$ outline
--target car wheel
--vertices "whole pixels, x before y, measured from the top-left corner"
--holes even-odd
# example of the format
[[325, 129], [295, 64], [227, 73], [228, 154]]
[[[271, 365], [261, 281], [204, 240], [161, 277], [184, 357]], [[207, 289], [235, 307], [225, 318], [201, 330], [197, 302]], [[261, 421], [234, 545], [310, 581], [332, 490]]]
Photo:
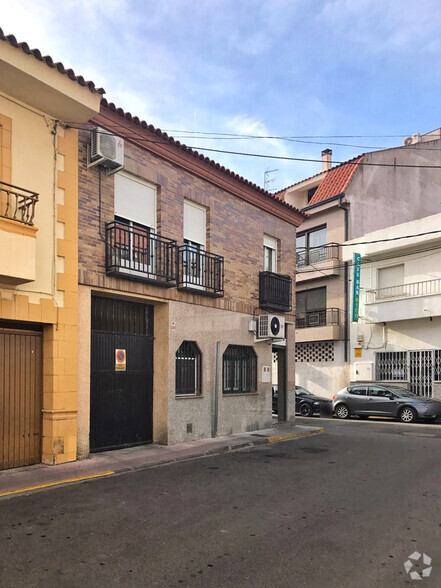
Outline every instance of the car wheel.
[[336, 416], [340, 419], [346, 419], [350, 418], [351, 414], [349, 407], [345, 404], [339, 404], [335, 410], [335, 412]]
[[313, 412], [312, 408], [309, 404], [305, 403], [304, 403], [300, 405], [299, 410], [299, 411], [302, 416], [308, 417], [312, 416]]
[[367, 420], [369, 417], [369, 415], [358, 415], [361, 420]]
[[401, 409], [399, 413], [399, 417], [401, 421], [407, 423], [411, 423], [415, 421], [417, 417], [415, 410], [410, 407], [405, 406]]

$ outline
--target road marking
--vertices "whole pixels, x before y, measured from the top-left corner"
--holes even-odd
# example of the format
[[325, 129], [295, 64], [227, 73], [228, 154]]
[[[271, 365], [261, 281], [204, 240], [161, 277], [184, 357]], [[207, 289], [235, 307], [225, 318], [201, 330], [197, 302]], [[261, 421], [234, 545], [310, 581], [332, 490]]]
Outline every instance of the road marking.
[[269, 437], [268, 440], [269, 443], [280, 441], [287, 440], [294, 438], [302, 437], [310, 435], [320, 434], [325, 432], [325, 431], [322, 427], [321, 429], [317, 429], [313, 431], [309, 431], [284, 435], [281, 436]]
[[0, 493], [0, 497], [2, 497], [19, 493], [22, 493], [30, 491], [59, 485], [81, 481], [105, 476], [111, 475], [115, 473], [114, 471], [103, 472], [94, 474], [61, 480], [22, 488], [8, 491]]

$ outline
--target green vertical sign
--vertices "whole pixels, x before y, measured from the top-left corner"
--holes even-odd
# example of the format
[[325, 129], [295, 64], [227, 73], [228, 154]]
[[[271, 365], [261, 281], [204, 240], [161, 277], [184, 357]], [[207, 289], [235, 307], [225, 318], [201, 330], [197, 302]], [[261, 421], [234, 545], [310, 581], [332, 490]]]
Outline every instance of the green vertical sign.
[[357, 253], [354, 253], [354, 257], [353, 264], [354, 270], [353, 293], [353, 304], [352, 321], [357, 322], [359, 318], [359, 307], [360, 285], [360, 272], [361, 268], [360, 265], [361, 259], [361, 255]]

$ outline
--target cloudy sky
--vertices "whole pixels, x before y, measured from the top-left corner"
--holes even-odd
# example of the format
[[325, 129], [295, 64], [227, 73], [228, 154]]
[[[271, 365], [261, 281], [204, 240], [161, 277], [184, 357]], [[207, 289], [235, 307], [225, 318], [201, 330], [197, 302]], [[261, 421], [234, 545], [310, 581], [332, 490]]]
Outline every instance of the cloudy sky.
[[[322, 149], [333, 148], [333, 160], [342, 161], [368, 150], [402, 144], [403, 137], [416, 132], [424, 133], [441, 126], [439, 111], [441, 83], [441, 4], [436, 0], [187, 0], [0, 0], [0, 26], [6, 34], [11, 34], [105, 88], [108, 100], [199, 150], [204, 148], [292, 158], [320, 159]], [[277, 190], [320, 171], [320, 163], [250, 157], [205, 151], [207, 155], [259, 185], [263, 185], [265, 171], [270, 169], [268, 189]]]

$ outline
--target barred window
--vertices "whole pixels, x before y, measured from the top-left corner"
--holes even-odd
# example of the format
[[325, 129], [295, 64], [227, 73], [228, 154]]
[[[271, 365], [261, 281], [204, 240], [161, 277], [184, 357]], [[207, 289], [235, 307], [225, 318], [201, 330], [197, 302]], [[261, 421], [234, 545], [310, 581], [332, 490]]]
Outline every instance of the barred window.
[[199, 395], [201, 392], [201, 353], [196, 343], [191, 341], [184, 341], [176, 352], [176, 378], [175, 391], [176, 395]]
[[257, 358], [254, 349], [248, 346], [229, 345], [223, 355], [223, 394], [234, 393], [257, 392]]
[[401, 381], [407, 379], [407, 352], [376, 352], [376, 380], [381, 381]]

